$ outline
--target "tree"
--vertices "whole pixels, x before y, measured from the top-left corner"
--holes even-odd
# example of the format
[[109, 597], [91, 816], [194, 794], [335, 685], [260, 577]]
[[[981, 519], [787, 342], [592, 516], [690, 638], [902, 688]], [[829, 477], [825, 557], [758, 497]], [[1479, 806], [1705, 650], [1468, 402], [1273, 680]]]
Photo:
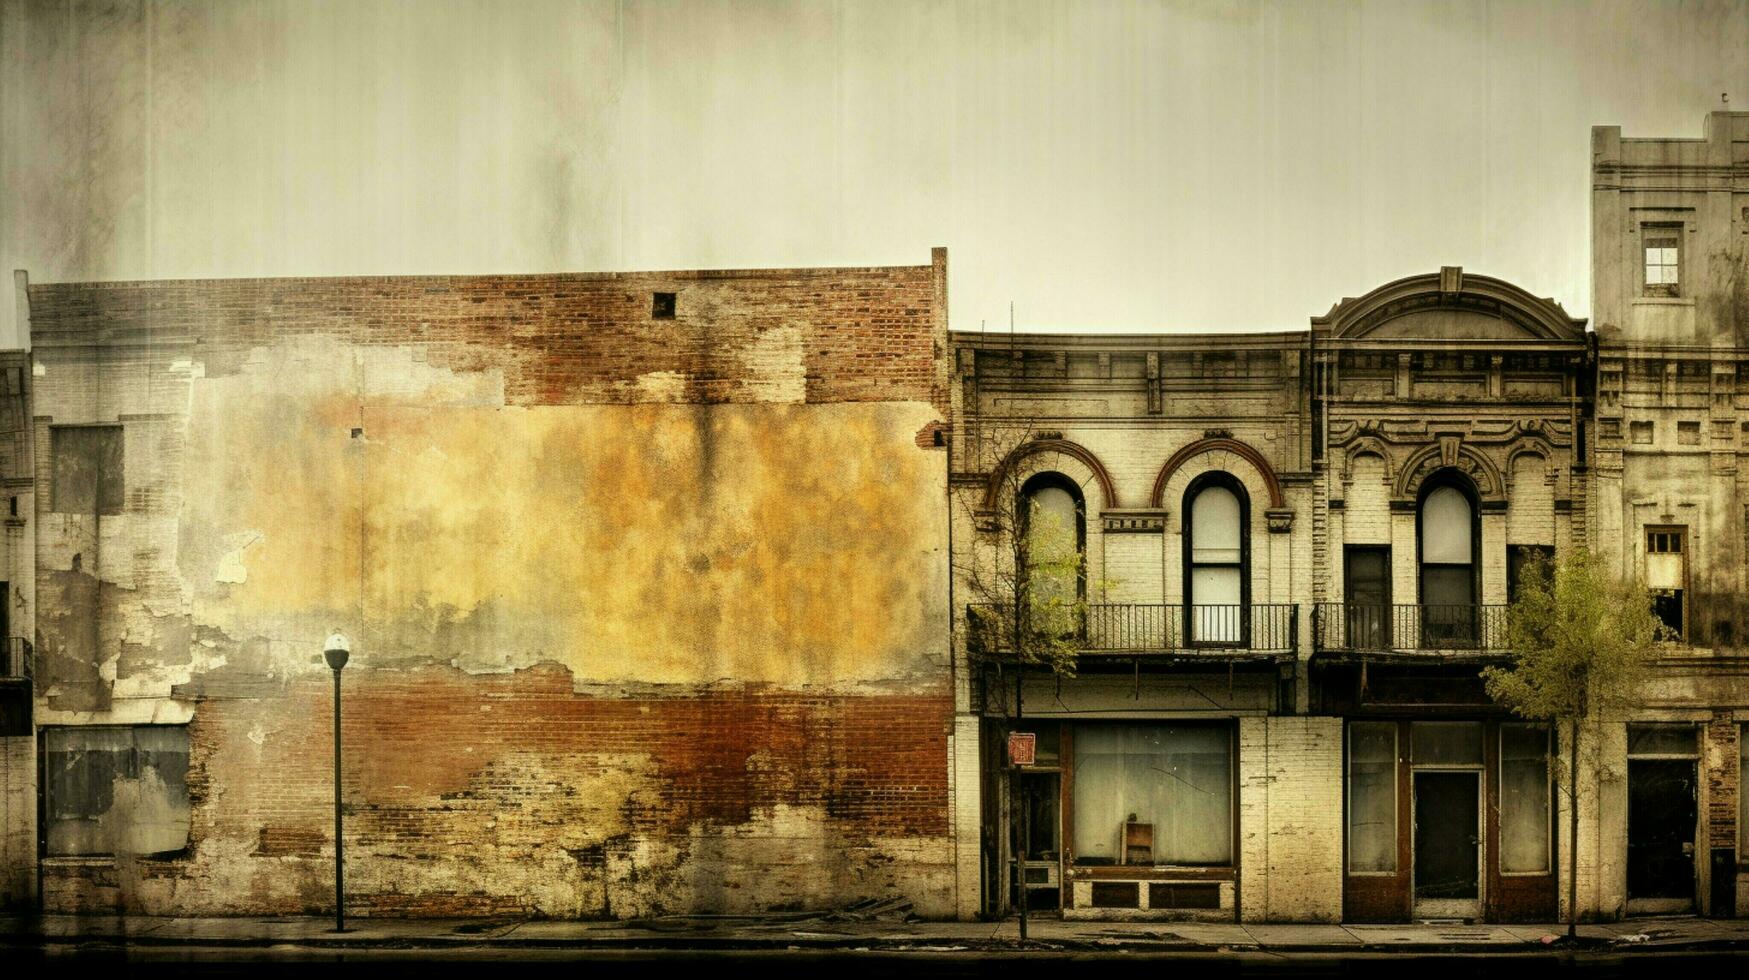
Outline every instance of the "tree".
[[1582, 727], [1594, 727], [1606, 718], [1619, 717], [1637, 702], [1656, 655], [1656, 643], [1668, 633], [1653, 611], [1649, 591], [1614, 574], [1599, 557], [1581, 548], [1552, 565], [1540, 560], [1527, 568], [1517, 597], [1507, 612], [1508, 665], [1486, 667], [1483, 674], [1489, 696], [1523, 718], [1567, 724], [1570, 742], [1562, 784], [1569, 806], [1568, 887], [1568, 937], [1576, 935], [1576, 896], [1579, 749]]
[[[979, 661], [996, 669], [1000, 691], [1005, 671], [1013, 672], [1013, 704], [1001, 696], [1005, 728], [1016, 731], [1023, 718], [1023, 683], [1029, 667], [1059, 678], [1074, 677], [1090, 611], [1087, 595], [1108, 583], [1088, 583], [1082, 538], [1085, 513], [1067, 487], [1046, 483], [1029, 485], [1030, 472], [1020, 465], [998, 466], [996, 484], [986, 503], [970, 516], [980, 532], [965, 561], [957, 561], [954, 568], [968, 598], [968, 652]], [[1018, 767], [1010, 764], [1009, 780], [1010, 832], [1012, 852], [1018, 862], [1027, 845], [1019, 796]], [[1022, 941], [1027, 938], [1028, 894], [1023, 879], [1019, 884], [1019, 925]], [[1030, 425], [1019, 424], [1008, 456], [1036, 437]]]

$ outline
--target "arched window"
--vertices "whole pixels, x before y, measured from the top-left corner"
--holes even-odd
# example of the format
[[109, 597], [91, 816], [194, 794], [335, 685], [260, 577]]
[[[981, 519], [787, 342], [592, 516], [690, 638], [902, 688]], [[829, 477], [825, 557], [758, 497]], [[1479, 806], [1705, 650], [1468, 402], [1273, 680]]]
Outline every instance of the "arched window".
[[1249, 592], [1248, 557], [1248, 497], [1241, 483], [1227, 473], [1213, 472], [1197, 477], [1186, 491], [1184, 509], [1184, 575], [1188, 638], [1191, 643], [1240, 644], [1245, 641]]
[[1019, 504], [1019, 530], [1023, 537], [1021, 572], [1035, 627], [1058, 633], [1072, 632], [1077, 619], [1077, 608], [1085, 593], [1085, 532], [1083, 499], [1078, 486], [1058, 473], [1034, 475], [1022, 488]]
[[1418, 511], [1420, 596], [1424, 646], [1434, 647], [1472, 647], [1475, 642], [1479, 584], [1477, 578], [1479, 533], [1474, 489], [1464, 477], [1452, 470], [1442, 470], [1429, 479], [1422, 489]]

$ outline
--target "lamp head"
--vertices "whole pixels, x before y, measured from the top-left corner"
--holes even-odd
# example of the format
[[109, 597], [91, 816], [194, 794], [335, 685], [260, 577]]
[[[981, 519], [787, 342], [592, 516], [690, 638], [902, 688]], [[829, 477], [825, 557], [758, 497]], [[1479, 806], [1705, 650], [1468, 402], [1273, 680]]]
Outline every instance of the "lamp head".
[[350, 652], [349, 643], [346, 637], [338, 630], [329, 635], [325, 643], [324, 657], [329, 667], [336, 671], [340, 670], [348, 663]]

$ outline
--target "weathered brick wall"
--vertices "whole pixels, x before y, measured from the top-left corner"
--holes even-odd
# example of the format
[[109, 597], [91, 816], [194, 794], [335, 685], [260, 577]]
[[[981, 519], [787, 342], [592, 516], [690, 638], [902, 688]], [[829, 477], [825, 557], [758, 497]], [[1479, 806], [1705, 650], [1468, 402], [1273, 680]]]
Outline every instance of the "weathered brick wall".
[[[354, 635], [355, 661], [347, 670], [349, 904], [365, 913], [588, 916], [820, 906], [897, 893], [928, 915], [954, 914], [943, 453], [927, 432], [944, 415], [938, 357], [945, 339], [945, 257], [928, 267], [606, 275], [37, 285], [29, 291], [37, 367], [41, 685], [38, 724], [190, 722], [193, 835], [184, 854], [48, 862], [48, 907], [194, 913], [316, 911], [331, 903], [329, 692], [320, 639], [337, 626]], [[64, 513], [54, 504], [52, 428], [95, 423], [121, 426], [125, 496], [118, 513]], [[651, 318], [651, 292], [677, 293], [675, 319]]]
[[1338, 922], [1342, 917], [1343, 798], [1342, 793], [1342, 719], [1330, 717], [1276, 717], [1241, 718], [1239, 744], [1240, 790], [1240, 916], [1243, 921]]
[[[100, 342], [115, 351], [136, 345], [162, 352], [184, 344], [198, 350], [207, 375], [222, 373], [250, 351], [296, 336], [339, 336], [354, 344], [392, 347], [417, 343], [434, 363], [459, 371], [502, 371], [507, 405], [647, 402], [888, 401], [944, 402], [933, 351], [945, 314], [936, 310], [937, 270], [919, 267], [555, 275], [196, 280], [36, 285], [30, 288], [32, 346], [37, 351]], [[658, 320], [650, 316], [653, 291], [676, 292], [676, 317]], [[89, 384], [108, 384], [107, 376], [93, 371]]]
[[[1705, 727], [1703, 741], [1703, 768], [1706, 834], [1704, 847], [1737, 849], [1739, 836], [1738, 817], [1740, 784], [1739, 761], [1739, 724], [1730, 710], [1715, 710], [1713, 718]], [[1703, 854], [1701, 860], [1710, 859], [1710, 855]]]
[[[549, 665], [493, 677], [431, 667], [409, 672], [349, 668], [344, 679], [348, 879], [351, 907], [363, 914], [446, 915], [634, 916], [673, 911], [738, 912], [779, 906], [816, 907], [905, 893], [927, 914], [950, 913], [952, 853], [948, 843], [947, 703], [931, 696], [866, 697], [732, 689], [637, 697], [578, 697], [566, 671]], [[51, 879], [51, 906], [174, 909], [183, 914], [317, 912], [331, 903], [331, 685], [324, 677], [306, 677], [257, 698], [203, 700], [191, 724], [190, 783], [195, 815], [189, 856], [85, 868]]]

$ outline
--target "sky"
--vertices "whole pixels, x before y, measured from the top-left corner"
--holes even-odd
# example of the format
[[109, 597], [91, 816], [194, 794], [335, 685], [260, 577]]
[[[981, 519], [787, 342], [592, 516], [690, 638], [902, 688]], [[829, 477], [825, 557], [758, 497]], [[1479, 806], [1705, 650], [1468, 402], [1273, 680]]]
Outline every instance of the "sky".
[[[590, 271], [928, 263], [931, 246], [949, 247], [950, 324], [958, 329], [1021, 330], [1224, 331], [1300, 329], [1343, 297], [1446, 264], [1502, 278], [1589, 315], [1589, 127], [1619, 124], [1625, 136], [1698, 138], [1708, 111], [1749, 107], [1749, 2], [990, 2], [691, 2], [381, 0], [0, 2], [0, 260], [38, 280]], [[0, 341], [19, 342], [11, 279], [0, 284]]]

